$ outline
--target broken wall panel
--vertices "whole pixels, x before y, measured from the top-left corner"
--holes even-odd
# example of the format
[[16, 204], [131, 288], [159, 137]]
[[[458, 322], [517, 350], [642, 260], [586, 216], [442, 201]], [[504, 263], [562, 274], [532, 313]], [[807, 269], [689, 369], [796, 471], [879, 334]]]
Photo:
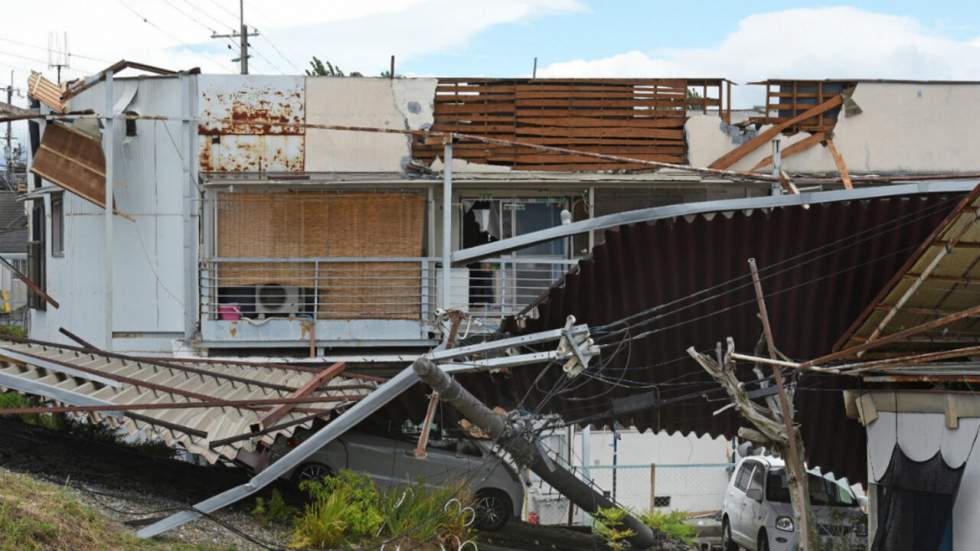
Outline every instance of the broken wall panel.
[[[543, 145], [678, 164], [686, 163], [687, 147], [684, 131], [688, 111], [727, 113], [721, 90], [724, 81], [719, 79], [480, 79], [440, 79], [436, 89], [434, 130]], [[591, 157], [464, 140], [454, 148], [454, 156], [471, 162], [510, 167], [515, 169], [563, 171], [635, 169], [650, 168], [640, 163], [623, 163]], [[413, 157], [429, 164], [442, 154], [442, 145], [418, 136], [413, 144]]]
[[305, 163], [305, 78], [284, 76], [203, 76], [199, 77], [199, 164], [201, 172], [303, 172]]
[[[775, 125], [792, 119], [812, 108], [840, 95], [848, 93], [857, 84], [852, 81], [827, 80], [823, 81], [805, 80], [767, 80], [756, 84], [766, 85], [765, 116], [748, 118], [749, 123], [768, 125]], [[821, 132], [832, 133], [841, 110], [845, 107], [841, 106], [829, 110], [799, 124], [795, 124], [784, 130], [785, 134], [794, 134], [801, 131], [813, 133]]]
[[46, 126], [39, 149], [32, 162], [31, 172], [104, 208], [105, 204], [105, 158], [99, 140], [81, 132], [57, 123], [51, 123]]
[[[217, 206], [217, 251], [220, 258], [309, 259], [365, 257], [416, 258], [422, 255], [425, 212], [423, 195], [397, 193], [243, 192], [219, 194]], [[402, 262], [270, 262], [221, 263], [217, 275], [218, 285], [228, 288], [275, 285], [304, 288], [317, 295], [317, 317], [324, 319], [416, 319], [420, 316], [421, 264]]]

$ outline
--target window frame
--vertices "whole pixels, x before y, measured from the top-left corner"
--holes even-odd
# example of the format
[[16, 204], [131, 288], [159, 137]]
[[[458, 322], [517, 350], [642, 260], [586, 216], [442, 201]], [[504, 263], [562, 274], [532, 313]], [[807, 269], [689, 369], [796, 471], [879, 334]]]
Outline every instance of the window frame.
[[65, 204], [64, 192], [50, 193], [50, 212], [51, 236], [50, 240], [51, 246], [51, 255], [54, 257], [64, 257], [65, 253], [65, 214], [64, 210]]

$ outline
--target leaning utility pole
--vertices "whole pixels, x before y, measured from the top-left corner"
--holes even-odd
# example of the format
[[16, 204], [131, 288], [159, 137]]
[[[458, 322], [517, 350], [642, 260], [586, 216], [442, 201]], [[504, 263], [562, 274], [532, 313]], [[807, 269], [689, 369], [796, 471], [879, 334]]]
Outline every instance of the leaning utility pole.
[[211, 37], [212, 39], [223, 38], [233, 39], [238, 37], [239, 41], [239, 57], [231, 60], [240, 62], [240, 74], [245, 75], [249, 74], [248, 63], [249, 56], [248, 51], [248, 38], [254, 36], [259, 36], [258, 30], [249, 31], [244, 21], [244, 0], [240, 0], [240, 31], [233, 31], [229, 34], [218, 34], [213, 32]]
[[[785, 456], [788, 479], [788, 487], [793, 497], [794, 514], [801, 539], [801, 549], [808, 551], [813, 549], [812, 544], [817, 540], [811, 531], [815, 526], [809, 501], [808, 480], [805, 466], [802, 440], [799, 436], [793, 423], [794, 414], [786, 392], [781, 367], [773, 365], [773, 376], [777, 390], [779, 409], [779, 415], [782, 419], [788, 442]], [[759, 313], [768, 350], [771, 359], [778, 359], [768, 313], [755, 259], [751, 257], [748, 261], [755, 291]]]
[[[600, 508], [616, 508], [616, 504], [546, 456], [535, 436], [527, 438], [527, 431], [523, 431], [502, 416], [495, 413], [427, 358], [421, 357], [413, 363], [413, 370], [417, 376], [439, 394], [440, 399], [450, 404], [467, 419], [483, 430], [518, 462], [534, 472], [578, 507], [593, 514]], [[635, 549], [647, 549], [657, 544], [657, 539], [652, 529], [627, 512], [623, 525], [634, 533], [629, 540]]]

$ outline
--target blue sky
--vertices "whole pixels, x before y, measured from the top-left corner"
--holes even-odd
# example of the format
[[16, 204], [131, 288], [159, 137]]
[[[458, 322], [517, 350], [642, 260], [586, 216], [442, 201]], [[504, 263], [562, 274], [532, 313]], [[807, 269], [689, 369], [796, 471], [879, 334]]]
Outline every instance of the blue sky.
[[[576, 58], [601, 58], [632, 50], [649, 51], [664, 48], [703, 48], [717, 45], [726, 35], [734, 30], [739, 20], [751, 15], [803, 7], [818, 8], [837, 5], [856, 7], [868, 11], [914, 18], [928, 29], [954, 40], [966, 40], [980, 35], [980, 2], [958, 1], [875, 1], [838, 3], [796, 1], [711, 1], [699, 0], [671, 1], [613, 0], [609, 1], [583, 0], [588, 11], [559, 13], [494, 26], [476, 34], [463, 47], [427, 55], [400, 65], [405, 71], [418, 74], [511, 76], [530, 71], [534, 56], [539, 57], [539, 67]], [[828, 29], [823, 34], [830, 39], [833, 33]]]

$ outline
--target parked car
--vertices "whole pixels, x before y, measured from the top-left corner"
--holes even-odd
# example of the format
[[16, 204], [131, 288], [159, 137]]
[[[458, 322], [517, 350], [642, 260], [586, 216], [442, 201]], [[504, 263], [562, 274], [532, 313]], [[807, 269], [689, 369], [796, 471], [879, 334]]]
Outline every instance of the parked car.
[[426, 458], [415, 457], [416, 439], [395, 434], [380, 435], [353, 431], [334, 440], [283, 476], [296, 484], [307, 479], [320, 479], [346, 469], [365, 474], [381, 489], [389, 489], [420, 481], [430, 487], [441, 487], [463, 480], [475, 497], [476, 527], [486, 530], [498, 530], [512, 517], [520, 517], [524, 499], [524, 485], [517, 473], [507, 462], [493, 453], [481, 442], [467, 438], [441, 438], [429, 443]]
[[[737, 551], [741, 548], [751, 551], [779, 551], [796, 549], [799, 535], [794, 519], [783, 461], [772, 457], [750, 456], [740, 461], [726, 489], [722, 514], [722, 538], [725, 551]], [[839, 481], [826, 478], [811, 470], [808, 474], [810, 500], [819, 535], [826, 549], [853, 551], [865, 550], [867, 543], [867, 517], [862, 509], [863, 499], [856, 496], [851, 489]]]

